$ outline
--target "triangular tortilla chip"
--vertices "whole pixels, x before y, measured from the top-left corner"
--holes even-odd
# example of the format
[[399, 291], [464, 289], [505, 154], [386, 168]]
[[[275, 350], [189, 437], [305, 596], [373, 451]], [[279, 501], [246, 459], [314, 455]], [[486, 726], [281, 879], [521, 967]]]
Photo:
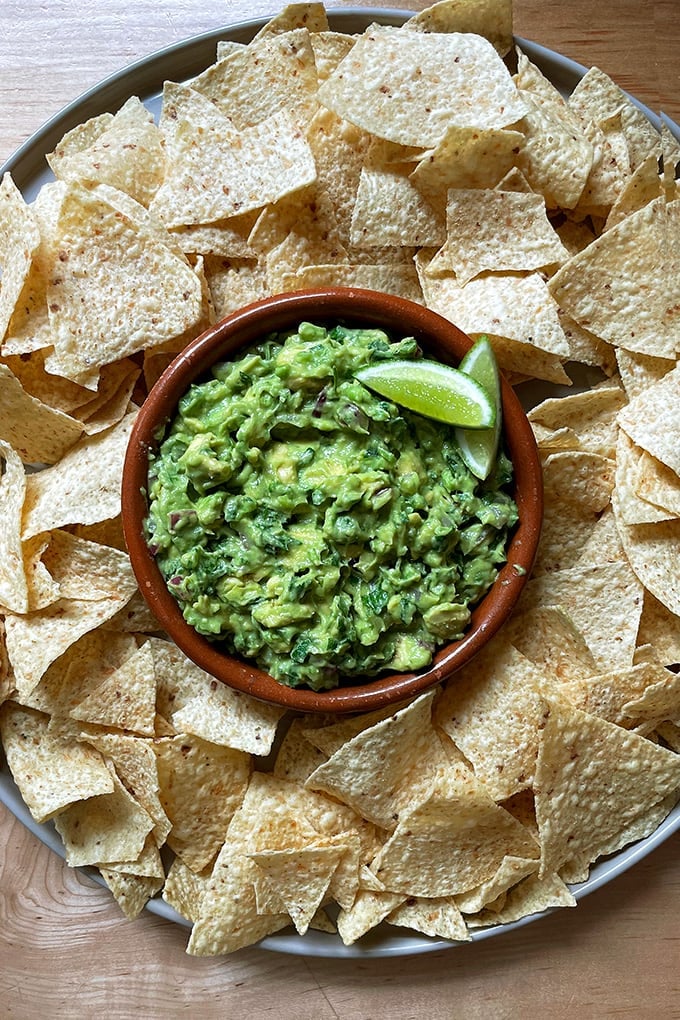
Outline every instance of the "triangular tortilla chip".
[[156, 686], [152, 650], [146, 642], [121, 667], [108, 677], [70, 711], [72, 718], [107, 727], [129, 730], [147, 736], [154, 736]]
[[211, 744], [187, 733], [176, 737], [158, 739], [152, 744], [157, 761], [161, 803], [172, 824], [172, 829], [168, 836], [168, 844], [193, 871], [200, 871], [213, 861], [221, 846], [232, 816], [242, 801], [250, 777], [251, 765], [249, 756], [241, 752]]
[[135, 415], [131, 413], [111, 429], [80, 441], [55, 465], [28, 476], [23, 526], [23, 537], [27, 538], [45, 531], [75, 523], [89, 524], [115, 517], [121, 512], [120, 481], [124, 456]]
[[597, 856], [601, 843], [614, 837], [635, 819], [667, 796], [670, 790], [680, 789], [680, 758], [640, 736], [559, 701], [550, 703], [548, 716], [542, 737], [535, 779], [536, 809], [541, 845], [541, 876], [551, 873], [571, 858], [580, 854]]
[[151, 818], [113, 773], [114, 790], [110, 793], [106, 793], [77, 802], [58, 815], [55, 820], [55, 825], [64, 842], [67, 863], [72, 867], [95, 864], [105, 861], [133, 861], [137, 859], [153, 826]]
[[0, 732], [7, 762], [24, 801], [37, 822], [42, 823], [60, 813], [71, 804], [114, 791], [114, 781], [100, 753], [85, 744], [74, 743], [48, 731], [48, 716], [9, 702], [0, 709]]
[[407, 707], [352, 738], [312, 773], [306, 784], [308, 788], [322, 790], [343, 801], [364, 817], [385, 829], [393, 829], [400, 812], [413, 803], [414, 790], [408, 780], [416, 763], [422, 766], [437, 738], [431, 722], [431, 710], [434, 692], [428, 692], [414, 701]]
[[312, 844], [301, 849], [261, 851], [249, 855], [259, 872], [255, 882], [255, 889], [258, 912], [273, 913], [283, 910], [288, 913], [298, 933], [304, 935], [325, 895], [332, 876], [345, 849], [342, 845], [327, 846]]
[[411, 895], [434, 897], [455, 895], [492, 878], [505, 856], [538, 857], [538, 848], [532, 834], [509, 813], [495, 803], [482, 784], [465, 765], [457, 764], [442, 770], [427, 799], [403, 817], [394, 833], [380, 851], [371, 866], [387, 889]]

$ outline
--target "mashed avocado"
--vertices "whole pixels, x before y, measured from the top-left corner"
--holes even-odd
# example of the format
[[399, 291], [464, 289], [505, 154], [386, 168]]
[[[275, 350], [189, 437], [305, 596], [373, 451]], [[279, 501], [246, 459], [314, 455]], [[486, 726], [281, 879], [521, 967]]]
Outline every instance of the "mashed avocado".
[[494, 581], [518, 512], [509, 492], [512, 465], [502, 452], [489, 479], [480, 483], [462, 462], [453, 429], [407, 411], [372, 393], [354, 378], [357, 370], [387, 359], [420, 357], [417, 343], [410, 338], [395, 342], [379, 329], [324, 328], [304, 322], [295, 333], [271, 336], [232, 362], [216, 365], [211, 380], [191, 386], [149, 469], [148, 543], [190, 626], [256, 663], [284, 684], [322, 689], [336, 687], [341, 677], [418, 669], [428, 665], [437, 646], [462, 636], [474, 605]]

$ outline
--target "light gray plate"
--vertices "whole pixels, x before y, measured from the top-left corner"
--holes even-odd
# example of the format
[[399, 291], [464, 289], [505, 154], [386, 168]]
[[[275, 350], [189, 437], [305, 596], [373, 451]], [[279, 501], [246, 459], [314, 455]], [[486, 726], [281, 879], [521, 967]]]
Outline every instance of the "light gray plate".
[[[160, 111], [162, 87], [165, 80], [180, 81], [193, 77], [214, 61], [217, 42], [221, 39], [247, 43], [267, 19], [259, 19], [197, 36], [153, 54], [109, 77], [77, 99], [49, 121], [21, 146], [0, 170], [0, 175], [9, 170], [28, 202], [32, 201], [43, 184], [53, 179], [44, 157], [54, 148], [66, 131], [89, 118], [107, 111], [114, 112], [132, 95], [138, 95], [157, 117]], [[359, 958], [411, 955], [454, 947], [458, 944], [410, 933], [406, 930], [383, 924], [355, 945], [346, 947], [337, 936], [310, 930], [304, 937], [286, 932], [267, 937], [259, 944], [262, 948], [296, 955]], [[653, 834], [594, 866], [587, 881], [571, 888], [577, 900], [617, 877], [680, 829], [680, 803]], [[587, 68], [546, 48], [519, 38], [520, 47], [564, 95], [569, 95]], [[0, 761], [0, 800], [39, 839], [63, 858], [65, 851], [53, 824], [38, 824], [33, 820], [16, 787], [3, 757]], [[344, 8], [328, 11], [331, 28], [348, 34], [361, 32], [372, 22], [401, 25], [408, 16], [404, 11], [380, 8]], [[546, 911], [513, 923], [475, 931], [471, 937], [476, 941], [516, 929], [552, 911]], [[185, 926], [189, 923], [157, 896], [147, 904], [151, 912]], [[660, 127], [661, 119], [638, 101], [634, 100], [656, 126]], [[679, 140], [680, 128], [662, 114], [663, 120]], [[94, 871], [89, 871], [95, 879], [101, 881]]]

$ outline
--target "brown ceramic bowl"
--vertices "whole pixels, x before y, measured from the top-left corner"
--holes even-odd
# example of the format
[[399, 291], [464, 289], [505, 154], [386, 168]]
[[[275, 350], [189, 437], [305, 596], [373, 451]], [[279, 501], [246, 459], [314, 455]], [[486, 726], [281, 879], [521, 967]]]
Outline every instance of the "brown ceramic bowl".
[[151, 390], [138, 415], [129, 444], [123, 474], [123, 524], [128, 549], [141, 592], [163, 629], [198, 666], [233, 688], [263, 700], [300, 711], [344, 713], [372, 710], [414, 696], [451, 676], [481, 649], [511, 614], [533, 564], [541, 530], [543, 503], [541, 468], [531, 427], [510, 385], [502, 381], [505, 444], [514, 465], [515, 493], [520, 518], [508, 547], [507, 561], [491, 589], [474, 610], [465, 637], [440, 648], [430, 666], [417, 672], [383, 675], [376, 678], [348, 679], [334, 690], [321, 692], [285, 686], [249, 662], [230, 655], [218, 644], [207, 640], [186, 623], [177, 602], [169, 592], [144, 538], [143, 523], [147, 515], [146, 489], [149, 451], [156, 448], [164, 426], [174, 415], [179, 400], [193, 382], [208, 376], [211, 367], [272, 332], [295, 328], [304, 319], [322, 325], [377, 326], [396, 338], [414, 336], [428, 357], [456, 365], [471, 344], [470, 338], [447, 320], [424, 307], [395, 296], [354, 288], [286, 293], [251, 304], [218, 323], [192, 342], [172, 363]]

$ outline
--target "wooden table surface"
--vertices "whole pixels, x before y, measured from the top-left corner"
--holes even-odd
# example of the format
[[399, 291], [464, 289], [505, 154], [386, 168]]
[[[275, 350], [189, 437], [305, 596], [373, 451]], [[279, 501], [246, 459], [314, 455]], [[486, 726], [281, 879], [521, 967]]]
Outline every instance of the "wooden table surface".
[[[292, 957], [250, 948], [227, 958], [198, 959], [185, 956], [186, 930], [149, 914], [126, 922], [106, 891], [68, 869], [0, 804], [0, 1018], [9, 1017], [220, 1017], [367, 1020], [374, 1018], [449, 1018], [618, 1017], [653, 1018], [680, 1017], [680, 833], [622, 877], [585, 899], [575, 910], [564, 910], [513, 933], [466, 946], [410, 958], [352, 961]], [[277, 11], [277, 0], [134, 0], [2, 0], [0, 7], [0, 164], [50, 116], [106, 75], [155, 50], [199, 33]], [[515, 0], [515, 31], [587, 65], [596, 64], [655, 110], [680, 121], [680, 0]], [[393, 2], [391, 6], [422, 7], [423, 1]]]

